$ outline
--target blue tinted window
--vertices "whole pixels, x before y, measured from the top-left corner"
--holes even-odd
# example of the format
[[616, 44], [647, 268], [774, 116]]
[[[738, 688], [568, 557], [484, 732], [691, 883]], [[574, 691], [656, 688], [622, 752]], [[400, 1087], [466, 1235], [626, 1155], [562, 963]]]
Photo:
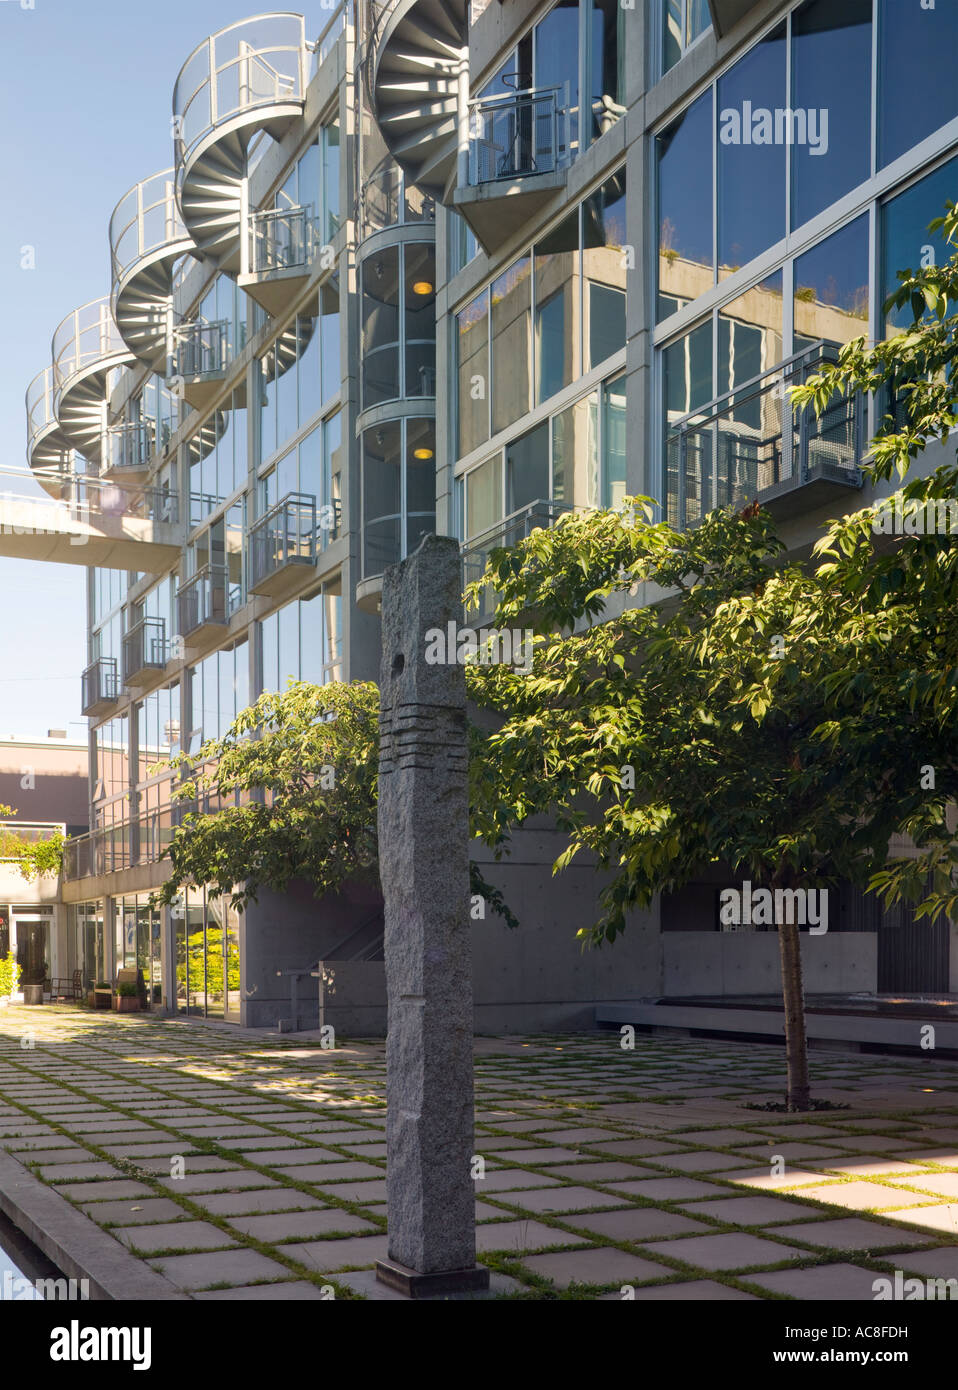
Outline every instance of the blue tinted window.
[[786, 45], [784, 24], [777, 27], [740, 60], [717, 84], [718, 148], [718, 261], [720, 277], [742, 266], [780, 240], [785, 235], [785, 144], [776, 141], [775, 113], [786, 106]]
[[794, 271], [794, 351], [798, 352], [821, 339], [838, 346], [867, 333], [869, 289], [868, 218], [866, 213], [795, 260]]
[[658, 139], [659, 302], [657, 315], [660, 320], [691, 299], [695, 298], [713, 283], [712, 216], [712, 95], [710, 91], [702, 95]]
[[933, 9], [900, 0], [879, 0], [879, 167], [885, 166], [958, 115], [958, 84], [955, 73], [958, 50], [958, 7], [953, 0], [938, 0]]
[[[886, 204], [882, 211], [882, 279], [881, 290], [883, 303], [899, 285], [897, 272], [908, 270], [917, 271], [924, 266], [943, 263], [949, 252], [941, 239], [941, 233], [930, 234], [927, 227], [937, 217], [943, 214], [946, 201], [955, 199], [958, 186], [958, 158], [957, 156]], [[910, 307], [903, 307], [887, 316], [886, 325], [891, 334], [901, 330], [913, 322]]]
[[810, 0], [792, 15], [793, 136], [792, 155], [792, 227], [798, 227], [869, 177], [871, 157], [871, 0]]

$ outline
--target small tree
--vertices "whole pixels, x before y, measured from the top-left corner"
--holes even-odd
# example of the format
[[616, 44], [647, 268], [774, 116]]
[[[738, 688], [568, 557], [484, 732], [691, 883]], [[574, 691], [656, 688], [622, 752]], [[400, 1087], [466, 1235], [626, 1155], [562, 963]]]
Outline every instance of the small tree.
[[[43, 839], [26, 839], [13, 827], [0, 825], [0, 858], [15, 862], [23, 878], [30, 882], [40, 875], [55, 875], [61, 872], [65, 840], [61, 832], [55, 831]], [[5, 805], [0, 805], [0, 818], [11, 818], [17, 815], [16, 809]]]

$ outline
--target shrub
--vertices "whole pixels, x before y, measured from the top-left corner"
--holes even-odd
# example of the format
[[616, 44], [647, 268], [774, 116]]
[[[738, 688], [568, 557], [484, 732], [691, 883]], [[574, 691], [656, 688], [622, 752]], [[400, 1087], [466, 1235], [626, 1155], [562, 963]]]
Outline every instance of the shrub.
[[0, 997], [9, 996], [17, 991], [20, 973], [20, 968], [13, 953], [11, 951], [5, 959], [0, 959]]

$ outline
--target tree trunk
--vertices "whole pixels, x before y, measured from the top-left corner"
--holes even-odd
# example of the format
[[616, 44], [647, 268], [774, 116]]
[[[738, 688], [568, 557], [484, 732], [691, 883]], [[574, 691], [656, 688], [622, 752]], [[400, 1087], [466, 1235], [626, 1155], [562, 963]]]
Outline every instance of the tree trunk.
[[778, 923], [780, 944], [786, 1044], [787, 1084], [786, 1104], [789, 1111], [806, 1111], [810, 1109], [811, 1098], [805, 1018], [805, 1007], [800, 946], [800, 931], [795, 921]]

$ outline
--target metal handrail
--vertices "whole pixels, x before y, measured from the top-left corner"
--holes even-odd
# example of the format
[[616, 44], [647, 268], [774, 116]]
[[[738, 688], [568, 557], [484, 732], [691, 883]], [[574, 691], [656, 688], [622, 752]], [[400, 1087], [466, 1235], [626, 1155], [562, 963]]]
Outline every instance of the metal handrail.
[[128, 683], [134, 674], [145, 669], [162, 669], [168, 661], [168, 643], [166, 635], [166, 624], [163, 618], [146, 616], [131, 626], [122, 639], [122, 663], [124, 683]]
[[[571, 114], [559, 106], [560, 85], [498, 94], [470, 100], [468, 118], [470, 131], [468, 173], [470, 185], [475, 186], [483, 183], [553, 171], [560, 167], [559, 117]], [[544, 119], [548, 125], [548, 141], [540, 139], [540, 126]], [[495, 138], [497, 125], [505, 123], [505, 138]], [[525, 122], [521, 119], [523, 111], [529, 114]]]
[[351, 0], [343, 0], [328, 20], [317, 39], [312, 45], [307, 45], [313, 52], [312, 76], [315, 76], [322, 64], [335, 46], [340, 36], [345, 30], [347, 19], [347, 11], [351, 9]]
[[837, 351], [822, 339], [752, 378], [714, 398], [704, 406], [690, 411], [669, 424], [669, 429], [678, 429], [691, 422], [702, 423], [708, 412], [719, 415], [724, 402], [737, 407], [747, 399], [747, 393], [772, 378], [791, 375], [790, 368], [799, 365], [811, 365], [812, 361], [837, 362]]
[[80, 307], [64, 318], [55, 331], [52, 342], [52, 354], [55, 390], [55, 405], [66, 384], [81, 371], [95, 363], [107, 364], [110, 358], [131, 356], [121, 337], [112, 315], [109, 297], [103, 296]]
[[87, 666], [81, 674], [81, 711], [85, 713], [100, 701], [117, 700], [120, 694], [116, 657], [99, 657]]
[[231, 353], [230, 322], [224, 319], [211, 322], [193, 321], [177, 325], [174, 330], [176, 365], [178, 375], [185, 377], [215, 375], [225, 372], [229, 364]]
[[[174, 139], [177, 179], [181, 183], [185, 166], [191, 155], [204, 139], [224, 121], [242, 112], [283, 102], [304, 100], [307, 83], [305, 21], [304, 16], [288, 12], [267, 12], [226, 26], [198, 44], [181, 68], [174, 87], [173, 112], [176, 124]], [[254, 96], [249, 67], [254, 63], [273, 80], [273, 91], [261, 96]], [[238, 68], [235, 84], [236, 100], [223, 106], [220, 99], [220, 82], [223, 74], [231, 72]], [[256, 33], [254, 27], [268, 21], [277, 31], [274, 39], [260, 44], [248, 43], [240, 35]], [[204, 92], [208, 94], [208, 101], [196, 133], [187, 136], [187, 123], [191, 110]], [[295, 55], [294, 72], [284, 72], [274, 63], [267, 62], [266, 54], [276, 57], [283, 54]], [[229, 49], [225, 41], [228, 35], [236, 35], [237, 52], [217, 62], [217, 47]], [[184, 89], [195, 60], [204, 59], [198, 66], [199, 79], [187, 95]], [[286, 90], [280, 90], [280, 83], [291, 84]]]
[[[287, 564], [315, 564], [317, 549], [317, 505], [315, 495], [301, 493], [289, 493], [271, 507], [248, 528], [249, 588]], [[290, 525], [291, 518], [295, 518], [295, 523]]]
[[[304, 206], [260, 210], [250, 213], [250, 248], [251, 270], [256, 273], [307, 266], [312, 259], [318, 242], [317, 223], [312, 204]], [[282, 239], [282, 232], [278, 233], [279, 228], [285, 228], [286, 240]], [[282, 259], [282, 252], [288, 252], [289, 259]]]
[[177, 591], [177, 617], [180, 634], [185, 637], [207, 623], [226, 624], [228, 620], [227, 609], [227, 596], [229, 585], [229, 576], [226, 564], [208, 563], [179, 585]]
[[153, 418], [146, 417], [137, 421], [127, 421], [108, 427], [108, 467], [112, 469], [141, 469], [146, 467], [157, 450], [157, 422]]
[[[118, 284], [142, 258], [158, 250], [189, 240], [189, 234], [181, 218], [175, 196], [175, 169], [169, 168], [139, 182], [120, 199], [111, 216], [109, 227], [112, 279], [115, 295]], [[132, 232], [133, 246], [126, 245]]]

